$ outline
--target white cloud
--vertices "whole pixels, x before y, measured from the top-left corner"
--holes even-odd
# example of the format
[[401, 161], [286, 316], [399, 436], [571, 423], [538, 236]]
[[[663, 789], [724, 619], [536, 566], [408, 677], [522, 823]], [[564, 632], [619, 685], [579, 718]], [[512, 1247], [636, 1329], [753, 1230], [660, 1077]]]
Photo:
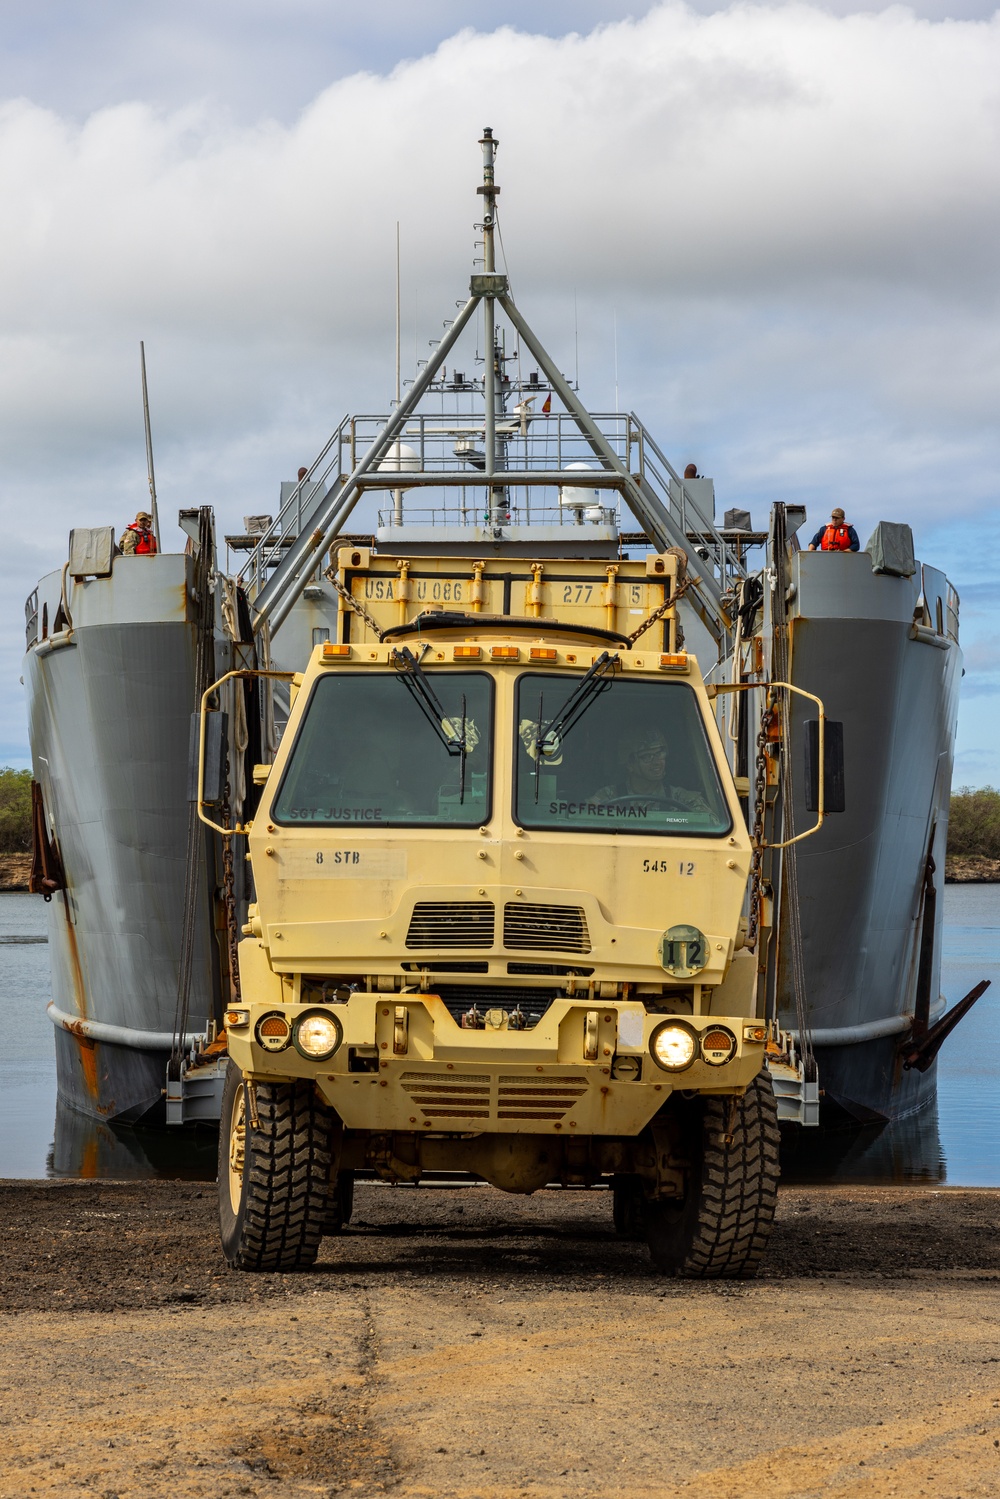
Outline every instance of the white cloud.
[[471, 257], [480, 128], [490, 122], [501, 139], [502, 224], [516, 296], [566, 368], [573, 367], [573, 297], [578, 297], [583, 394], [601, 406], [613, 402], [612, 315], [618, 314], [621, 400], [637, 409], [675, 457], [693, 455], [717, 476], [722, 505], [800, 494], [823, 510], [846, 495], [863, 525], [892, 508], [894, 517], [929, 522], [947, 491], [951, 513], [974, 518], [996, 500], [998, 360], [996, 244], [1000, 227], [1000, 19], [932, 24], [902, 8], [840, 17], [810, 6], [737, 6], [710, 14], [663, 5], [637, 21], [612, 21], [587, 35], [539, 36], [504, 28], [487, 37], [467, 29], [385, 75], [361, 73], [335, 81], [294, 118], [236, 121], [222, 106], [121, 103], [77, 120], [19, 98], [0, 106], [0, 193], [7, 209], [0, 244], [0, 455], [13, 617], [36, 568], [40, 513], [57, 563], [70, 524], [122, 518], [145, 493], [136, 344], [146, 338], [163, 511], [203, 500], [219, 505], [222, 530], [273, 503], [278, 481], [311, 455], [346, 408], [384, 404], [392, 382], [394, 224], [403, 223], [405, 360], [423, 352], [465, 285]]

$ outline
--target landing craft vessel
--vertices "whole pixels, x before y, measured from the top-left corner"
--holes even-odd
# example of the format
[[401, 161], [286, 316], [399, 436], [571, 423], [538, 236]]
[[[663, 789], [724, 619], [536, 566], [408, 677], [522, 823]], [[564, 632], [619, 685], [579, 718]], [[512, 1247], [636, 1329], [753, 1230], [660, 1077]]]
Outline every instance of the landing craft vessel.
[[[491, 266], [473, 274], [466, 300], [391, 413], [346, 417], [298, 482], [284, 485], [277, 515], [249, 518], [245, 535], [226, 539], [244, 560], [233, 576], [221, 571], [212, 510], [182, 510], [183, 554], [119, 556], [111, 527], [72, 532], [67, 562], [43, 579], [28, 601], [25, 679], [36, 790], [34, 888], [49, 898], [54, 1030], [61, 1105], [102, 1122], [157, 1124], [218, 1120], [225, 1069], [225, 1013], [241, 999], [237, 951], [253, 897], [239, 826], [251, 824], [290, 709], [294, 683], [317, 646], [347, 644], [430, 615], [484, 611], [558, 624], [564, 610], [589, 605], [610, 641], [670, 656], [685, 648], [699, 661], [755, 851], [743, 920], [757, 957], [759, 1013], [785, 1048], [771, 1063], [784, 1119], [814, 1124], [819, 1108], [859, 1121], [892, 1119], [933, 1098], [935, 1049], [952, 1023], [939, 996], [941, 900], [959, 665], [957, 596], [942, 573], [914, 559], [907, 525], [881, 523], [862, 553], [829, 555], [799, 550], [804, 509], [778, 503], [761, 531], [739, 510], [717, 524], [712, 481], [682, 477], [635, 414], [591, 414], [512, 299], [506, 277]], [[549, 1006], [586, 965], [553, 934], [517, 958], [533, 968], [531, 1003]], [[674, 594], [655, 607], [635, 565], [673, 569]], [[378, 511], [364, 535], [346, 529], [360, 500]], [[486, 131], [483, 203], [493, 203], [493, 136]], [[479, 958], [492, 980], [509, 955], [500, 940]], [[475, 1010], [475, 985], [467, 971], [453, 980]], [[400, 981], [414, 970], [406, 949], [398, 954]], [[330, 887], [332, 903], [352, 888], [349, 879]], [[412, 904], [421, 877], [397, 893]]]

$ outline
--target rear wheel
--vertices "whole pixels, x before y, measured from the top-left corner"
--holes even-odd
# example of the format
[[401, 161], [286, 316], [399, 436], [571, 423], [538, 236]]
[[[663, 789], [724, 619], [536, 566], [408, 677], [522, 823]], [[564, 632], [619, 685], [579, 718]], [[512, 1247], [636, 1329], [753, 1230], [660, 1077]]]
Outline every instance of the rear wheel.
[[712, 1098], [703, 1099], [691, 1132], [692, 1168], [687, 1197], [681, 1202], [663, 1200], [646, 1203], [646, 1226], [651, 1256], [656, 1267], [668, 1273], [693, 1278], [750, 1278], [755, 1274], [769, 1237], [776, 1205], [779, 1170], [779, 1137], [776, 1106], [769, 1076], [765, 1071], [750, 1085], [742, 1099]]
[[314, 1263], [324, 1228], [329, 1193], [330, 1143], [335, 1119], [308, 1083], [257, 1083], [255, 1090], [256, 1126], [253, 1121], [247, 1086], [238, 1070], [230, 1060], [224, 1090], [220, 1125], [218, 1178], [221, 1240], [226, 1259], [232, 1267], [247, 1271], [305, 1269]]

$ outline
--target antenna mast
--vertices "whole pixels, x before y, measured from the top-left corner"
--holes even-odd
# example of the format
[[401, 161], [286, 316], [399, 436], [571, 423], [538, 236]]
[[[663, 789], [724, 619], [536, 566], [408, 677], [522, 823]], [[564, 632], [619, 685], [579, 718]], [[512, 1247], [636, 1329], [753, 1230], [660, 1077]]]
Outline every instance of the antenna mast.
[[151, 508], [152, 528], [158, 549], [161, 545], [156, 491], [146, 370], [144, 343], [140, 341], [141, 378], [147, 463], [147, 469]]
[[[490, 478], [497, 469], [496, 415], [496, 376], [497, 372], [495, 310], [494, 295], [485, 295], [482, 299], [484, 326], [484, 388], [485, 410], [484, 433], [485, 476]], [[485, 276], [495, 275], [495, 247], [494, 240], [497, 188], [494, 173], [497, 142], [490, 127], [485, 127], [481, 143], [483, 154], [483, 185], [477, 190], [483, 199], [484, 212], [482, 220]], [[491, 486], [489, 490], [489, 508], [492, 524], [500, 525], [506, 513], [506, 493]]]
[[[401, 297], [400, 274], [400, 224], [397, 219], [395, 242], [395, 272], [396, 278], [395, 289], [396, 303], [395, 314], [395, 371], [394, 410], [399, 408], [401, 397]], [[394, 491], [394, 524], [403, 525], [403, 492], [401, 488]], [[397, 439], [397, 452], [399, 456], [398, 468], [402, 468], [402, 443]]]

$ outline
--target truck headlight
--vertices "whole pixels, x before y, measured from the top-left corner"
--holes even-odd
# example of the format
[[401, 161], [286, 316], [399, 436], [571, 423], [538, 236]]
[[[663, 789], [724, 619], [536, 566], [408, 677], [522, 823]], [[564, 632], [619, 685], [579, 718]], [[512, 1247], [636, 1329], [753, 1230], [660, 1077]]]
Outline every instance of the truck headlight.
[[342, 1040], [342, 1029], [336, 1018], [321, 1010], [313, 1010], [302, 1013], [294, 1023], [292, 1039], [296, 1048], [302, 1056], [310, 1060], [323, 1061], [330, 1057], [340, 1045]]
[[694, 1031], [686, 1025], [674, 1022], [668, 1022], [655, 1029], [650, 1040], [650, 1048], [652, 1056], [659, 1066], [668, 1071], [681, 1071], [688, 1067], [694, 1060], [698, 1052], [698, 1042]]

